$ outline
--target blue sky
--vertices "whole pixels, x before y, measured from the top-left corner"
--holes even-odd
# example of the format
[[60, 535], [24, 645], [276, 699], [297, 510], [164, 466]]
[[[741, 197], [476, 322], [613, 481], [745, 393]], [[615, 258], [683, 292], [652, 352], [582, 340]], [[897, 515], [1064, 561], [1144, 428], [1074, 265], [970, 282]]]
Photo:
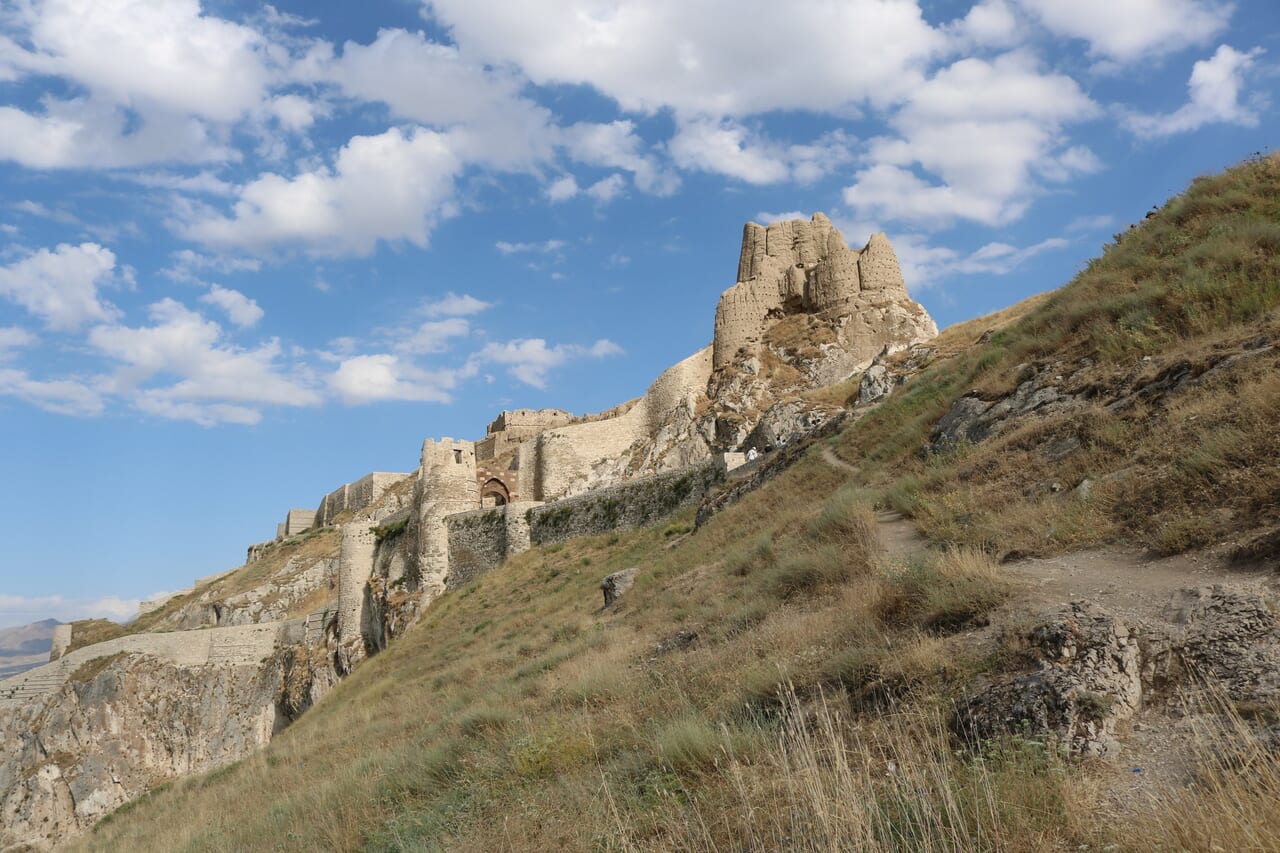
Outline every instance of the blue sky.
[[595, 411], [638, 395], [662, 369], [710, 342], [715, 299], [734, 281], [742, 223], [825, 210], [857, 246], [877, 229], [891, 236], [913, 293], [944, 326], [1062, 284], [1113, 235], [1190, 181], [1268, 148], [1275, 139], [1280, 10], [1274, 0], [847, 0], [843, 2], [740, 0], [463, 0], [250, 4], [210, 0], [0, 0], [0, 542], [0, 627], [48, 617], [130, 616], [137, 600], [240, 563], [246, 545], [269, 538], [289, 507], [315, 507], [324, 492], [373, 470], [411, 471], [425, 436], [479, 437], [497, 410], [513, 406]]

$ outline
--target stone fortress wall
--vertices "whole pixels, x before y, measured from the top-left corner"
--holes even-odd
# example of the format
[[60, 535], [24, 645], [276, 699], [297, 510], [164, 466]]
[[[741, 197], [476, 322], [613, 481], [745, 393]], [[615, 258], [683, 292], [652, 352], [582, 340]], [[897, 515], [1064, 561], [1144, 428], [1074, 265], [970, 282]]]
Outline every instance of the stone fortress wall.
[[503, 457], [521, 443], [535, 436], [544, 430], [569, 424], [578, 419], [572, 413], [558, 409], [519, 409], [503, 411], [488, 425], [485, 438], [475, 443], [475, 450], [478, 463]]
[[411, 475], [406, 473], [373, 472], [352, 483], [346, 484], [325, 496], [316, 511], [314, 519], [314, 526], [323, 527], [332, 525], [336, 516], [345, 511], [358, 511], [374, 505], [388, 489]]
[[[533, 439], [520, 445], [517, 460], [523, 486], [522, 497], [550, 502], [616, 483], [628, 469], [628, 455], [634, 447], [655, 436], [682, 411], [693, 413], [705, 397], [711, 370], [711, 347], [706, 347], [664, 371], [648, 388], [645, 395], [627, 406], [620, 414], [544, 430]], [[678, 465], [707, 461], [712, 455], [708, 447], [695, 458], [679, 457]]]
[[449, 570], [446, 586], [452, 590], [463, 586], [485, 573], [499, 567], [510, 557], [527, 550], [532, 546], [530, 532], [530, 511], [543, 505], [538, 502], [514, 502], [504, 506], [455, 514], [445, 518], [448, 536]]
[[525, 497], [542, 501], [554, 500], [585, 491], [610, 479], [610, 464], [646, 435], [648, 421], [647, 400], [643, 399], [619, 417], [581, 423], [546, 430], [519, 447], [518, 460]]
[[529, 545], [544, 546], [587, 535], [597, 535], [649, 525], [685, 507], [697, 504], [706, 492], [724, 480], [727, 468], [725, 459], [716, 459], [699, 465], [621, 483], [550, 503], [537, 505], [526, 511]]
[[291, 621], [184, 631], [127, 635], [65, 653], [71, 639], [71, 630], [67, 631], [61, 653], [49, 663], [0, 682], [0, 704], [24, 701], [47, 694], [61, 687], [81, 666], [94, 660], [118, 654], [136, 654], [149, 655], [181, 667], [257, 665], [272, 655], [278, 645], [302, 641], [305, 619], [296, 619]]

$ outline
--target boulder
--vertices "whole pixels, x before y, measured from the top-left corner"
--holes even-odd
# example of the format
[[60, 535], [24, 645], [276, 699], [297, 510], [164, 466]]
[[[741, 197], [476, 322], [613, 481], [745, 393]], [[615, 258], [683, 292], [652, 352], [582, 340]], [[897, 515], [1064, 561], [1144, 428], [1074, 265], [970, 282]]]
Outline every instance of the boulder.
[[894, 382], [887, 368], [882, 364], [873, 364], [864, 373], [860, 380], [857, 403], [861, 405], [866, 405], [877, 401], [889, 395], [893, 389]]
[[611, 607], [617, 600], [631, 588], [640, 570], [637, 566], [607, 575], [601, 582], [600, 587], [603, 593], [604, 603], [605, 608]]

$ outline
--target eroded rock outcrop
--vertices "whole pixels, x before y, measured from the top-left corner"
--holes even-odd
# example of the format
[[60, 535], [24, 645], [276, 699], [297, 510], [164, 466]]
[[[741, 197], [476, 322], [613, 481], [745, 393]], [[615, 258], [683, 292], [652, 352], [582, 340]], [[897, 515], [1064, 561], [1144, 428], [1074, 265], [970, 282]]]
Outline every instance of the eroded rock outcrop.
[[1028, 659], [1030, 669], [1009, 675], [979, 690], [957, 709], [953, 727], [966, 738], [977, 740], [1008, 734], [1050, 738], [1080, 755], [1106, 756], [1118, 752], [1117, 727], [1144, 706], [1208, 689], [1241, 706], [1273, 707], [1280, 698], [1280, 623], [1266, 601], [1258, 594], [1221, 585], [1179, 591], [1158, 619], [1132, 625], [1095, 603], [1081, 600], [1021, 636], [1008, 639], [1011, 653]]
[[1040, 663], [1037, 670], [994, 684], [971, 699], [958, 713], [957, 726], [965, 735], [979, 740], [1002, 734], [1052, 734], [1080, 755], [1106, 755], [1116, 749], [1115, 731], [1117, 724], [1133, 715], [1142, 700], [1141, 662], [1137, 635], [1111, 613], [1091, 602], [1076, 602], [1057, 617], [1034, 628], [1027, 636], [1028, 652]]
[[642, 396], [611, 413], [553, 425], [521, 440], [516, 461], [523, 498], [551, 501], [632, 478], [665, 472], [704, 462], [716, 453], [775, 444], [830, 419], [840, 407], [808, 400], [806, 392], [842, 381], [869, 365], [878, 354], [897, 351], [937, 335], [937, 327], [922, 306], [909, 298], [895, 253], [884, 234], [874, 234], [862, 250], [849, 249], [841, 232], [819, 212], [812, 219], [745, 225], [736, 283], [722, 294], [717, 307], [712, 344], [664, 371]]

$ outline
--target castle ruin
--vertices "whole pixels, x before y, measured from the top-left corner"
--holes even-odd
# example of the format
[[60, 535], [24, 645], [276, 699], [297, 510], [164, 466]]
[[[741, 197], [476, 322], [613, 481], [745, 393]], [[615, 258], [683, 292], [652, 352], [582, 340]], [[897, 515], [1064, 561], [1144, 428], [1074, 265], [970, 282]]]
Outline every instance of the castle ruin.
[[[641, 396], [595, 415], [577, 416], [559, 409], [501, 411], [478, 442], [449, 438], [424, 440], [417, 469], [409, 473], [374, 472], [325, 494], [315, 509], [290, 509], [272, 541], [250, 546], [247, 562], [254, 562], [278, 543], [335, 525], [340, 529], [335, 605], [305, 616], [296, 628], [258, 632], [253, 655], [266, 637], [332, 637], [344, 660], [343, 669], [384, 643], [387, 611], [407, 606], [413, 613], [446, 590], [460, 586], [524, 549], [576, 536], [647, 524], [697, 500], [742, 461], [751, 432], [784, 403], [792, 409], [806, 404], [801, 392], [843, 379], [867, 366], [886, 346], [907, 345], [933, 337], [937, 330], [925, 310], [909, 298], [894, 252], [883, 234], [873, 235], [862, 250], [851, 250], [833, 224], [820, 212], [810, 220], [745, 225], [736, 282], [720, 296], [711, 343], [661, 373]], [[119, 641], [121, 648], [169, 648], [149, 634]], [[797, 322], [810, 337], [800, 349], [778, 332]], [[55, 659], [72, 644], [69, 626], [56, 638]], [[165, 600], [144, 603], [143, 610], [161, 608]], [[218, 578], [203, 578], [179, 596]]]

